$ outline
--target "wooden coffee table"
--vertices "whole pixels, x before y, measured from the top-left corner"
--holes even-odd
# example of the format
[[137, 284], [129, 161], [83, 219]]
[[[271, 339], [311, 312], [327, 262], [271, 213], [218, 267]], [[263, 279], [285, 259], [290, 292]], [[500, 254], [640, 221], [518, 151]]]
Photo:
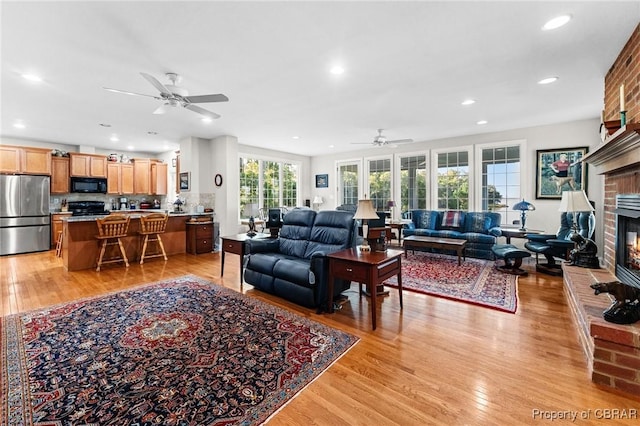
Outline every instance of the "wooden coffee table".
[[461, 258], [465, 258], [465, 252], [466, 240], [455, 239], [412, 235], [404, 238], [403, 246], [404, 250], [405, 258], [407, 257], [407, 250], [411, 250], [413, 251], [417, 248], [432, 248], [444, 250], [452, 250], [457, 252], [459, 267], [461, 264]]

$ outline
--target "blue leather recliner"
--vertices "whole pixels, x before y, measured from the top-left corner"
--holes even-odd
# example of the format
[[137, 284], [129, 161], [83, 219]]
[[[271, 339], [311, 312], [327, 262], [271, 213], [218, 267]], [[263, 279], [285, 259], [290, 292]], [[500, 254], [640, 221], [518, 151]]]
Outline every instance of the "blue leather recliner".
[[[565, 260], [569, 260], [571, 250], [575, 248], [575, 242], [571, 240], [573, 229], [574, 214], [570, 212], [562, 212], [560, 220], [560, 226], [556, 234], [526, 234], [528, 241], [524, 243], [525, 248], [532, 252], [536, 253], [536, 271], [558, 276], [562, 274], [561, 264], [556, 263], [555, 257]], [[591, 238], [594, 232], [595, 218], [591, 212], [577, 212], [577, 232], [583, 237], [587, 239]], [[537, 254], [543, 254], [548, 262], [545, 263], [539, 263]]]
[[[244, 260], [245, 269], [244, 276], [245, 281], [261, 291], [267, 292], [304, 306], [321, 310], [327, 310], [328, 262], [327, 254], [355, 246], [357, 231], [353, 217], [354, 213], [346, 211], [322, 211], [318, 212], [308, 209], [293, 209], [287, 213], [278, 238], [247, 240], [247, 254]], [[350, 287], [350, 281], [336, 280], [334, 284], [334, 295], [338, 295]]]

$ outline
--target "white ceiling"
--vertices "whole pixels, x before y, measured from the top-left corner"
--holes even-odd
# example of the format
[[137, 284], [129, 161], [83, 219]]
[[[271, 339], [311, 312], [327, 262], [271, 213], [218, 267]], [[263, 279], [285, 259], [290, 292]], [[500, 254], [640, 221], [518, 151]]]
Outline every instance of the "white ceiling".
[[[124, 153], [130, 144], [138, 152], [160, 152], [178, 148], [180, 139], [190, 136], [208, 138], [232, 134], [243, 144], [305, 155], [315, 155], [359, 149], [376, 136], [376, 129], [384, 127], [387, 138], [421, 141], [598, 117], [603, 105], [603, 78], [640, 20], [640, 1], [618, 2], [573, 1], [569, 2], [216, 2], [152, 1], [128, 2], [1, 2], [1, 136], [92, 146]], [[183, 77], [181, 85], [193, 95], [225, 93], [231, 101], [199, 105], [223, 116], [209, 125], [202, 122], [198, 114], [181, 108], [160, 116], [151, 114], [162, 102], [151, 98], [129, 96], [102, 90], [105, 86], [154, 96], [158, 93], [139, 73], [147, 72], [166, 84], [165, 72], [176, 72]], [[551, 17], [569, 12], [574, 19], [558, 30], [542, 32], [540, 27]], [[20, 77], [25, 72], [37, 72], [45, 81], [35, 84]], [[547, 76], [559, 76], [559, 82], [542, 87], [535, 82]], [[340, 76], [329, 74], [329, 69], [338, 62], [347, 70]], [[478, 100], [473, 106], [460, 106], [466, 97]], [[27, 128], [13, 128], [15, 120], [22, 120]], [[121, 140], [115, 144], [108, 139], [114, 132]], [[483, 127], [475, 122], [489, 120]]]

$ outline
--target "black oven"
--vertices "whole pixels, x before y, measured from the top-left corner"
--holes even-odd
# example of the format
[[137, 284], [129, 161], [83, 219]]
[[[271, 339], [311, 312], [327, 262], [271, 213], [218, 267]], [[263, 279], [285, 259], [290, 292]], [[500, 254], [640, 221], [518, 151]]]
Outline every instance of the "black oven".
[[77, 177], [71, 177], [71, 193], [100, 193], [105, 194], [107, 191], [107, 179], [103, 178]]

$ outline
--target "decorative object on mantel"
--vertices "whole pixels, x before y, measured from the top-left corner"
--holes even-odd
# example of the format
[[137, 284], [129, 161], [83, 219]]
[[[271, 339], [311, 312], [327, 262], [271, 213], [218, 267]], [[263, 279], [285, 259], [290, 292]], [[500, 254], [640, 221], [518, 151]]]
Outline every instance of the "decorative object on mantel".
[[377, 219], [379, 218], [377, 213], [373, 207], [372, 201], [369, 199], [363, 199], [358, 201], [357, 209], [353, 218], [356, 219], [362, 220], [363, 240], [362, 245], [358, 247], [360, 251], [366, 252], [371, 251], [368, 241], [368, 226], [367, 221], [370, 219]]
[[624, 85], [623, 83], [620, 87], [620, 117], [621, 127], [624, 127], [626, 124], [626, 115], [625, 100]]
[[615, 300], [610, 307], [603, 312], [603, 316], [606, 321], [618, 324], [631, 324], [640, 320], [640, 289], [630, 286], [619, 281], [614, 281], [610, 282], [599, 282], [589, 285], [594, 291], [595, 296], [601, 293], [608, 293], [614, 296]]
[[569, 259], [569, 265], [595, 269], [599, 269], [600, 267], [597, 255], [597, 246], [593, 240], [584, 237], [575, 231], [570, 238], [577, 246], [570, 252]]
[[516, 203], [512, 208], [517, 211], [521, 211], [521, 220], [520, 218], [521, 226], [520, 231], [526, 231], [525, 222], [526, 224], [526, 212], [529, 211], [534, 211], [536, 207], [532, 204], [524, 200], [524, 197], [521, 202]]

